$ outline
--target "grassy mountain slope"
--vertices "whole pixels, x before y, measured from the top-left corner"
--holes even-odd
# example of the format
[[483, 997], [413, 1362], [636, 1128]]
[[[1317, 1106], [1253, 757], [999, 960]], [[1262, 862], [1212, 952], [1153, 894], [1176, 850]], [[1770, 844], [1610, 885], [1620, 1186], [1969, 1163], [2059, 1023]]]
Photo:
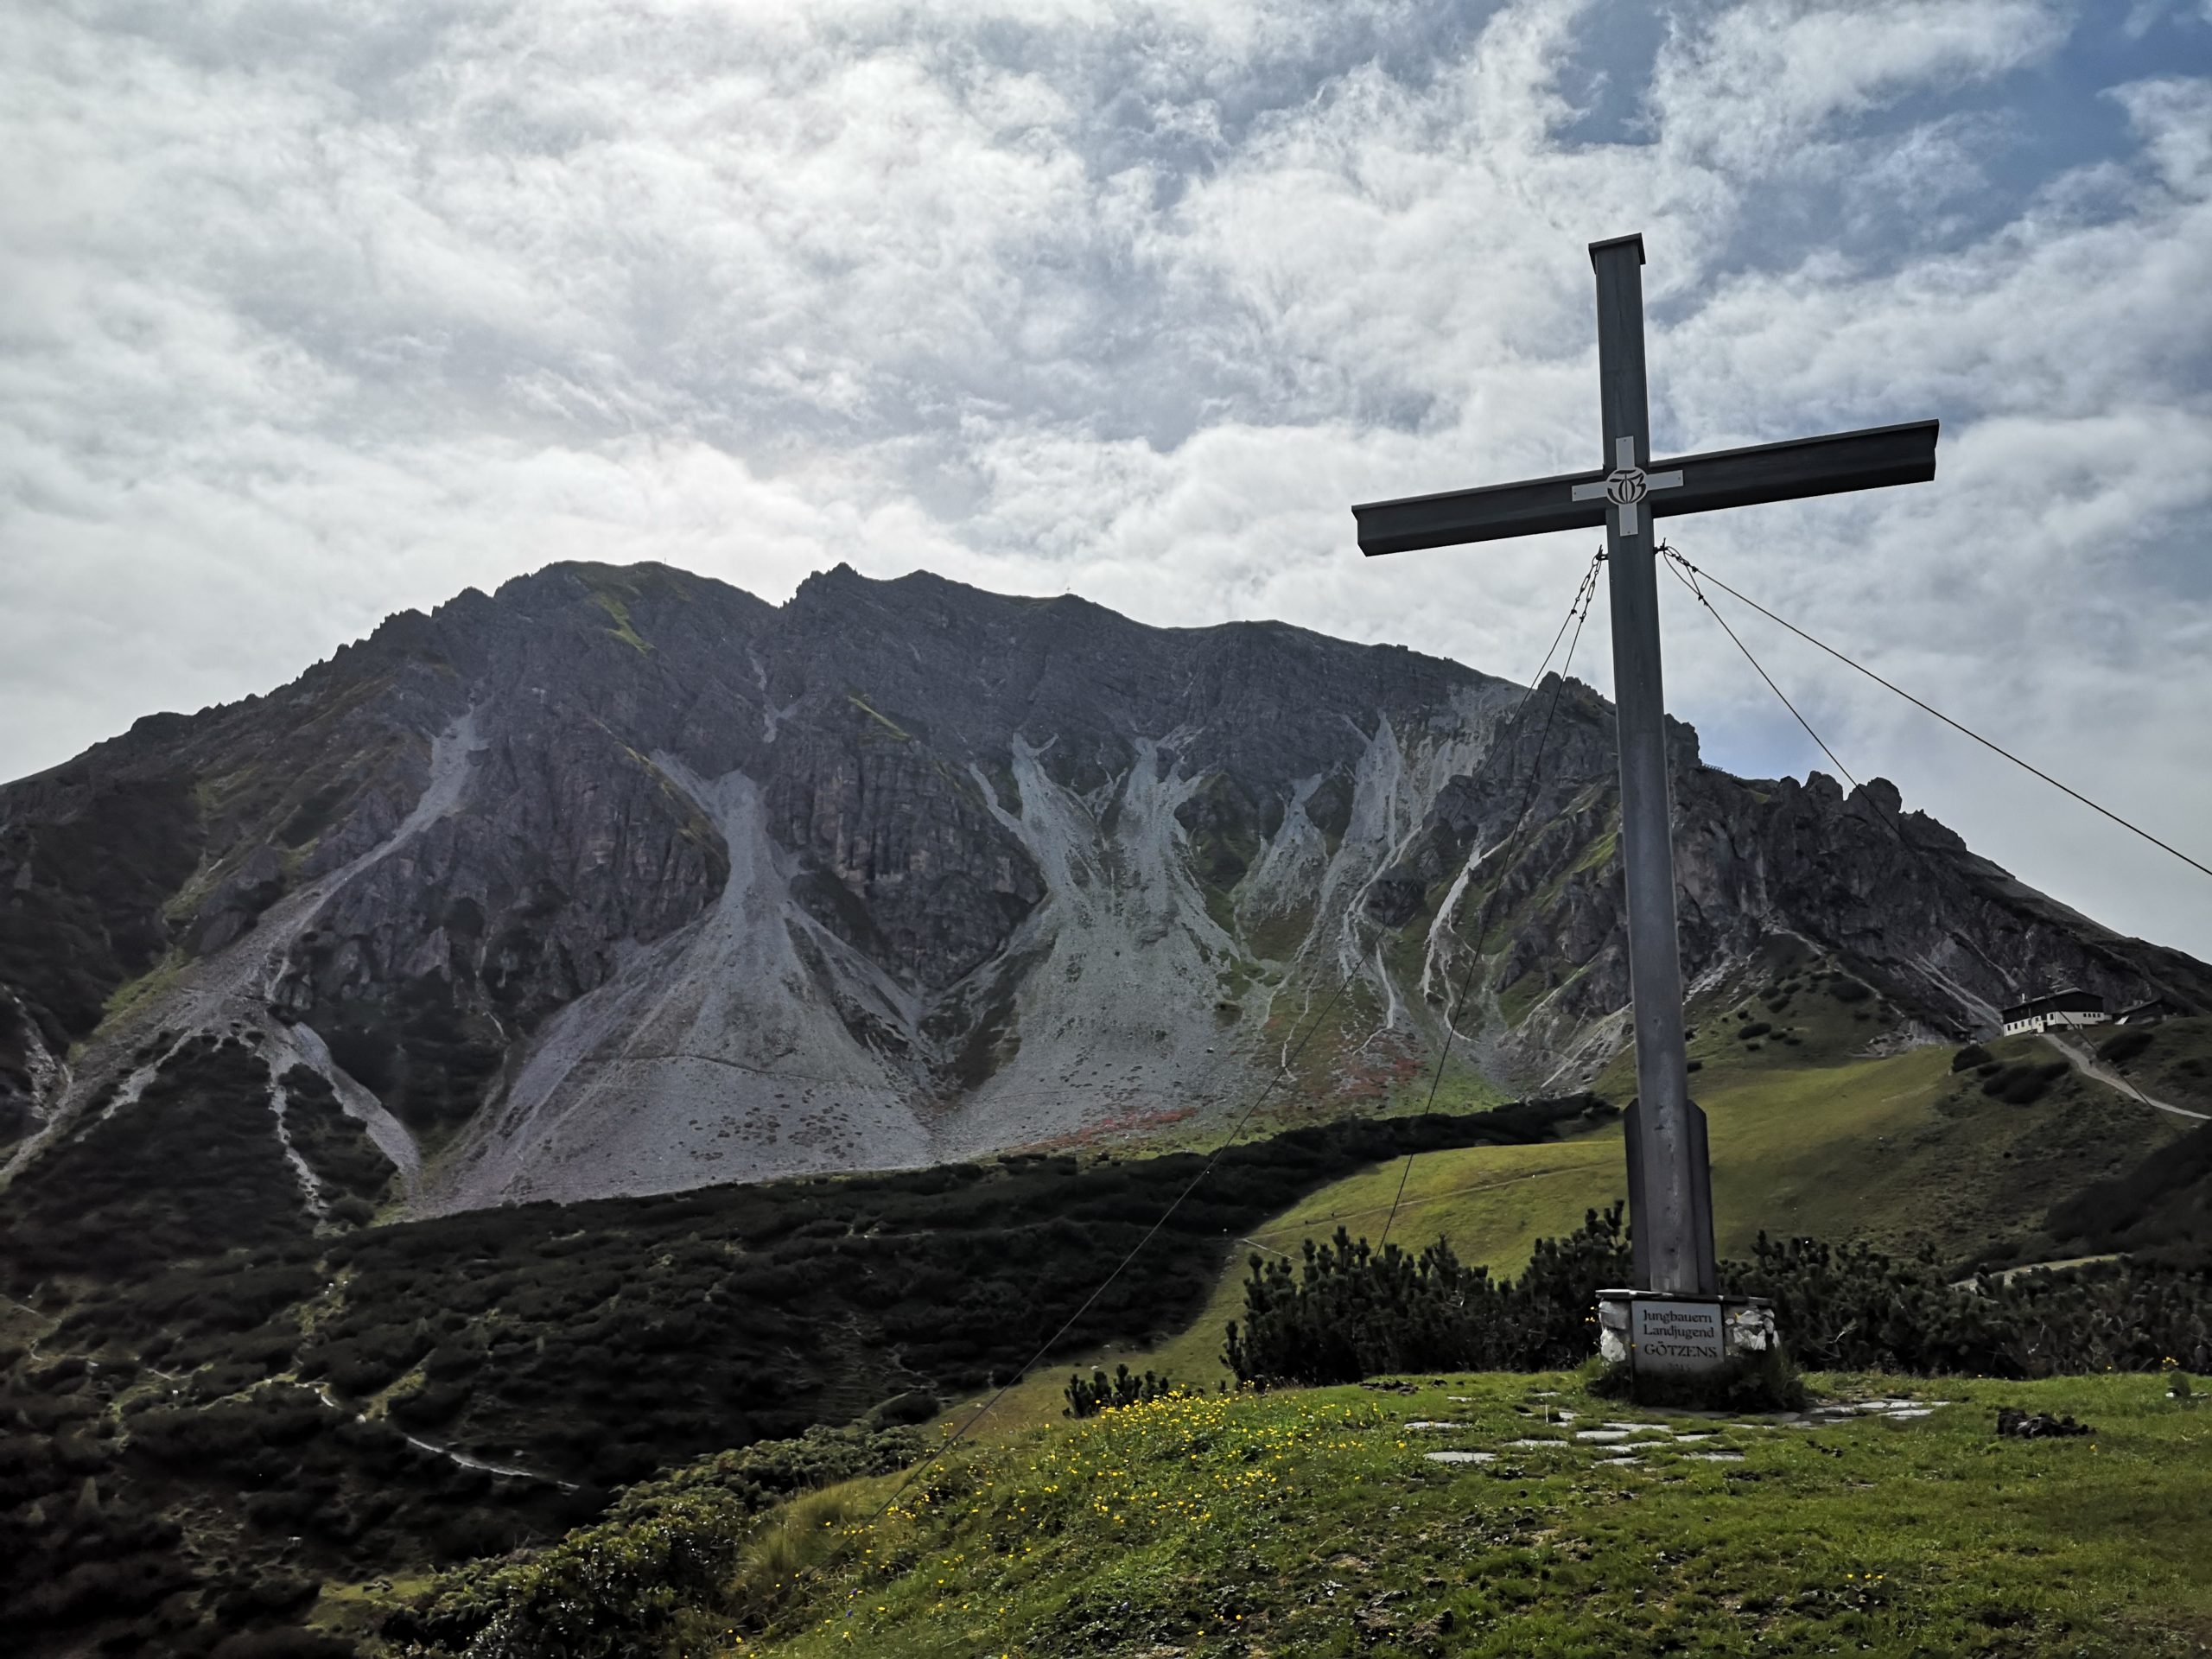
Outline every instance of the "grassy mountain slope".
[[[827, 1489], [772, 1519], [745, 1569], [748, 1626], [693, 1630], [680, 1651], [797, 1659], [856, 1653], [1062, 1659], [1082, 1656], [1560, 1656], [1837, 1652], [2151, 1656], [2196, 1652], [2212, 1634], [2212, 1537], [2198, 1523], [2200, 1491], [2212, 1467], [2204, 1409], [2167, 1399], [2156, 1377], [2104, 1377], [2005, 1384], [1945, 1380], [1929, 1397], [1951, 1402], [1910, 1421], [1865, 1416], [1815, 1427], [1672, 1420], [1694, 1443], [1638, 1433], [1633, 1463], [1613, 1464], [1552, 1418], [1564, 1406], [1585, 1422], [1669, 1421], [1586, 1397], [1568, 1376], [1418, 1378], [1402, 1394], [1361, 1388], [1169, 1400], [963, 1447], [913, 1484], [878, 1522], [895, 1478]], [[2094, 1438], [2022, 1442], [1993, 1439], [1990, 1409], [1999, 1403], [2079, 1415], [2097, 1427]], [[1821, 1379], [1850, 1398], [1889, 1391], [1872, 1379]], [[1438, 1463], [1437, 1450], [1491, 1452], [1495, 1462]]]
[[[1945, 1046], [1807, 1066], [1802, 1048], [1746, 1050], [1732, 1019], [1707, 1020], [1691, 1046], [1706, 1065], [1694, 1080], [1708, 1120], [1719, 1252], [1745, 1257], [1758, 1233], [1865, 1240], [1901, 1255], [1928, 1249], [1957, 1267], [2069, 1253], [2047, 1248], [2049, 1217], [2085, 1189], [2160, 1166], [2152, 1156], [2183, 1139], [2185, 1125], [2071, 1071], [2046, 1080], [2037, 1100], [2013, 1105], [1982, 1092], [1990, 1077], [1951, 1069], [1955, 1051]], [[1621, 1126], [1618, 1118], [1569, 1140], [1537, 1145], [1448, 1148], [1378, 1164], [1322, 1188], [1248, 1234], [1196, 1323], [1134, 1363], [1208, 1388], [1228, 1375], [1219, 1361], [1223, 1327], [1241, 1311], [1245, 1264], [1253, 1247], [1297, 1255], [1304, 1240], [1325, 1241], [1338, 1229], [1376, 1239], [1404, 1182], [1390, 1236], [1411, 1249], [1444, 1236], [1464, 1261], [1517, 1274], [1537, 1237], [1563, 1236], [1626, 1192]], [[2019, 1037], [1988, 1046], [1999, 1067], [2041, 1066], [2056, 1058], [2038, 1039]], [[1059, 1370], [1024, 1385], [1014, 1412], [1051, 1414], [1065, 1376]], [[1839, 1035], [1811, 1026], [1818, 1009], [1802, 1016], [1813, 1053], [1839, 1046]]]
[[[2176, 1260], [2212, 1260], [2212, 1122], [2190, 1128], [2155, 1157], [2116, 1177], [2088, 1185], [2051, 1212], [2044, 1253], [2050, 1255], [2145, 1249]], [[2129, 1027], [2113, 1033], [2098, 1044], [2098, 1058], [2150, 1097], [2184, 1109], [2212, 1112], [2212, 1019], [2173, 1019], [2149, 1027]]]

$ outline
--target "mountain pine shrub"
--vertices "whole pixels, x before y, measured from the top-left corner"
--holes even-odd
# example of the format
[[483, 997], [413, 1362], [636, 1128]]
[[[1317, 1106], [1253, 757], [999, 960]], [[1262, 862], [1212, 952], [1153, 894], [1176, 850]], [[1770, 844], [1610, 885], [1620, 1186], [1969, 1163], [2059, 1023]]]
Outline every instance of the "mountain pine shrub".
[[[2199, 1372], [2212, 1365], [2212, 1274], [2197, 1268], [2123, 1261], [2056, 1275], [2045, 1270], [1956, 1286], [1931, 1255], [1900, 1259], [1863, 1244], [1836, 1246], [1809, 1239], [1773, 1240], [1761, 1234], [1750, 1261], [1724, 1261], [1719, 1274], [1726, 1292], [1770, 1300], [1791, 1358], [1809, 1369], [2028, 1377], [2108, 1370], [2159, 1370], [2169, 1357]], [[1484, 1267], [1466, 1268], [1442, 1240], [1413, 1255], [1392, 1244], [1377, 1250], [1339, 1230], [1330, 1243], [1307, 1243], [1301, 1262], [1251, 1258], [1243, 1320], [1229, 1325], [1224, 1358], [1247, 1385], [1344, 1383], [1371, 1376], [1427, 1370], [1569, 1369], [1584, 1363], [1593, 1351], [1596, 1292], [1630, 1282], [1632, 1266], [1618, 1203], [1563, 1240], [1543, 1240], [1519, 1280], [1495, 1280]]]
[[1117, 1408], [1170, 1396], [1180, 1391], [1166, 1375], [1147, 1370], [1141, 1376], [1132, 1374], [1126, 1364], [1119, 1364], [1112, 1379], [1100, 1368], [1088, 1382], [1078, 1374], [1071, 1374], [1064, 1391], [1068, 1402], [1065, 1414], [1079, 1419], [1088, 1418], [1103, 1410]]
[[2069, 1063], [2062, 1059], [2044, 1063], [2024, 1061], [2001, 1066], [1988, 1073], [1981, 1087], [1982, 1093], [2009, 1104], [2027, 1105], [2040, 1100], [2069, 1070]]
[[2111, 1065], [2120, 1065], [2138, 1057], [2152, 1046], [2155, 1039], [2155, 1032], [2140, 1026], [2126, 1027], [2100, 1045], [2097, 1052], [2101, 1059]]

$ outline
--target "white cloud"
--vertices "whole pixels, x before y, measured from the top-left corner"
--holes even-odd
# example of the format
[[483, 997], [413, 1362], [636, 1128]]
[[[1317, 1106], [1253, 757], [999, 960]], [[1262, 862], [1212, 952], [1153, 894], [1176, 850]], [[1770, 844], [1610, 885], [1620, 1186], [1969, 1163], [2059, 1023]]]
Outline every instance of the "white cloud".
[[[1167, 3], [521, 6], [453, 0], [335, 10], [265, 1], [248, 8], [39, 12], [16, 22], [0, 101], [0, 558], [11, 601], [0, 616], [0, 772], [53, 762], [145, 711], [266, 690], [390, 611], [568, 556], [670, 559], [776, 598], [836, 559], [1036, 592], [1073, 588], [1156, 623], [1270, 615], [1525, 674], [1558, 621], [1590, 538], [1358, 560], [1348, 504], [1592, 461], [1595, 371], [1585, 240], [1640, 226], [1649, 247], [1655, 415], [1662, 443], [1713, 445], [1936, 413], [1947, 422], [1937, 486], [1682, 524], [1676, 539], [1745, 587], [2183, 839], [2212, 816], [2205, 701], [2212, 582], [2173, 550], [2212, 508], [2211, 339], [2198, 290], [2212, 240], [2212, 84], [2171, 76], [2114, 88], [2128, 147], [2078, 156], [2010, 198], [2005, 165], [2079, 18], [2034, 0], [1683, 1], [1649, 64], [1615, 57], [1607, 9], [1573, 0], [1518, 0], [1465, 25], [1440, 3]], [[1878, 699], [1752, 630], [1853, 766], [1888, 772], [1997, 858], [2120, 925], [2212, 951], [2212, 903]], [[1670, 599], [1670, 694], [1725, 764], [1806, 764], [1808, 749], [1725, 643]], [[1576, 136], [1600, 87], [1640, 87], [1635, 116], [1600, 143]]]
[[1930, 88], [1998, 76], [2047, 57], [2066, 37], [2068, 9], [2047, 0], [1865, 0], [1842, 6], [1827, 0], [1752, 0], [1722, 11], [1707, 29], [1678, 31], [1655, 74], [1653, 101], [1664, 111], [1667, 143], [1687, 158], [1740, 177], [1799, 166], [1808, 155], [1820, 156], [1838, 124]]

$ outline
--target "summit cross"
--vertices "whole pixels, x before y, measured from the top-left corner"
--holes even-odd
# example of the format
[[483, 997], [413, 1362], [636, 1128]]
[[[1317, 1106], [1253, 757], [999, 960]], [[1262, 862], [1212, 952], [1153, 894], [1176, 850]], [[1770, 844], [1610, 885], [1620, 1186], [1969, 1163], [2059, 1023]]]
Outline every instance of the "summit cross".
[[1625, 1128], [1636, 1274], [1641, 1290], [1709, 1299], [1718, 1294], [1704, 1114], [1688, 1099], [1671, 837], [1654, 535], [1657, 518], [1933, 480], [1939, 423], [1933, 420], [1651, 461], [1643, 321], [1640, 234], [1591, 244], [1596, 284], [1604, 469], [1354, 506], [1362, 551], [1371, 556], [1604, 524], [1606, 537], [1638, 1101]]

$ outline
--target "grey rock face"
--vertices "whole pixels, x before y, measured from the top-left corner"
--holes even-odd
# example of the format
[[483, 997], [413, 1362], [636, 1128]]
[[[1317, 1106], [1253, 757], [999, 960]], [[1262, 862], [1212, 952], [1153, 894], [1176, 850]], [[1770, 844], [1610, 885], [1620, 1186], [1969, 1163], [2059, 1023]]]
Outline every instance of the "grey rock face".
[[[1079, 600], [1006, 598], [923, 575], [877, 583], [842, 568], [810, 579], [783, 607], [664, 567], [560, 566], [386, 625], [279, 692], [194, 715], [156, 715], [54, 772], [0, 789], [0, 1118], [17, 1167], [101, 1090], [137, 1074], [146, 1043], [221, 1024], [258, 1030], [324, 1077], [433, 1209], [893, 1163], [1146, 1128], [1230, 1109], [1283, 1058], [1286, 1026], [1343, 977], [1353, 982], [1327, 1089], [1429, 1041], [1472, 950], [1485, 1062], [1522, 1085], [1586, 1074], [1615, 1051], [1626, 997], [1609, 707], [1579, 683], [1518, 689], [1452, 664], [1268, 624], [1152, 630]], [[1984, 1028], [1998, 1004], [2051, 979], [2202, 1007], [2212, 969], [2107, 931], [2023, 887], [1876, 783], [1847, 797], [1828, 779], [1742, 781], [1700, 764], [1693, 731], [1675, 728], [1684, 969], [1694, 983], [1790, 932], [1835, 956], [1929, 1031]]]
[[[1786, 932], [1833, 955], [1930, 1033], [1959, 1037], [1993, 1030], [2000, 1007], [2058, 984], [2097, 990], [2115, 1007], [2156, 994], [2202, 1007], [2212, 994], [2212, 969], [2182, 953], [2118, 936], [2018, 882], [1926, 814], [1905, 811], [1894, 785], [1878, 778], [1848, 793], [1819, 772], [1806, 780], [1743, 780], [1700, 762], [1694, 731], [1672, 721], [1678, 920], [1685, 983], [1693, 987], [1747, 959], [1765, 937]], [[1377, 920], [1402, 927], [1421, 914], [1444, 879], [1484, 849], [1494, 874], [1456, 933], [1503, 956], [1487, 983], [1502, 991], [1533, 974], [1541, 995], [1506, 1049], [1528, 1059], [1576, 1050], [1580, 1034], [1620, 1010], [1629, 998], [1624, 900], [1615, 843], [1618, 818], [1610, 707], [1585, 686], [1567, 686], [1538, 768], [1536, 744], [1554, 684], [1548, 681], [1496, 747], [1492, 765], [1447, 784], [1407, 852], [1370, 889], [1369, 909]], [[1524, 803], [1533, 803], [1520, 836], [1510, 836]]]
[[854, 691], [838, 702], [826, 699], [785, 729], [773, 750], [766, 804], [772, 835], [809, 861], [798, 896], [814, 918], [919, 988], [942, 990], [989, 957], [1043, 895], [1042, 880], [1023, 846], [989, 814], [976, 783]]

